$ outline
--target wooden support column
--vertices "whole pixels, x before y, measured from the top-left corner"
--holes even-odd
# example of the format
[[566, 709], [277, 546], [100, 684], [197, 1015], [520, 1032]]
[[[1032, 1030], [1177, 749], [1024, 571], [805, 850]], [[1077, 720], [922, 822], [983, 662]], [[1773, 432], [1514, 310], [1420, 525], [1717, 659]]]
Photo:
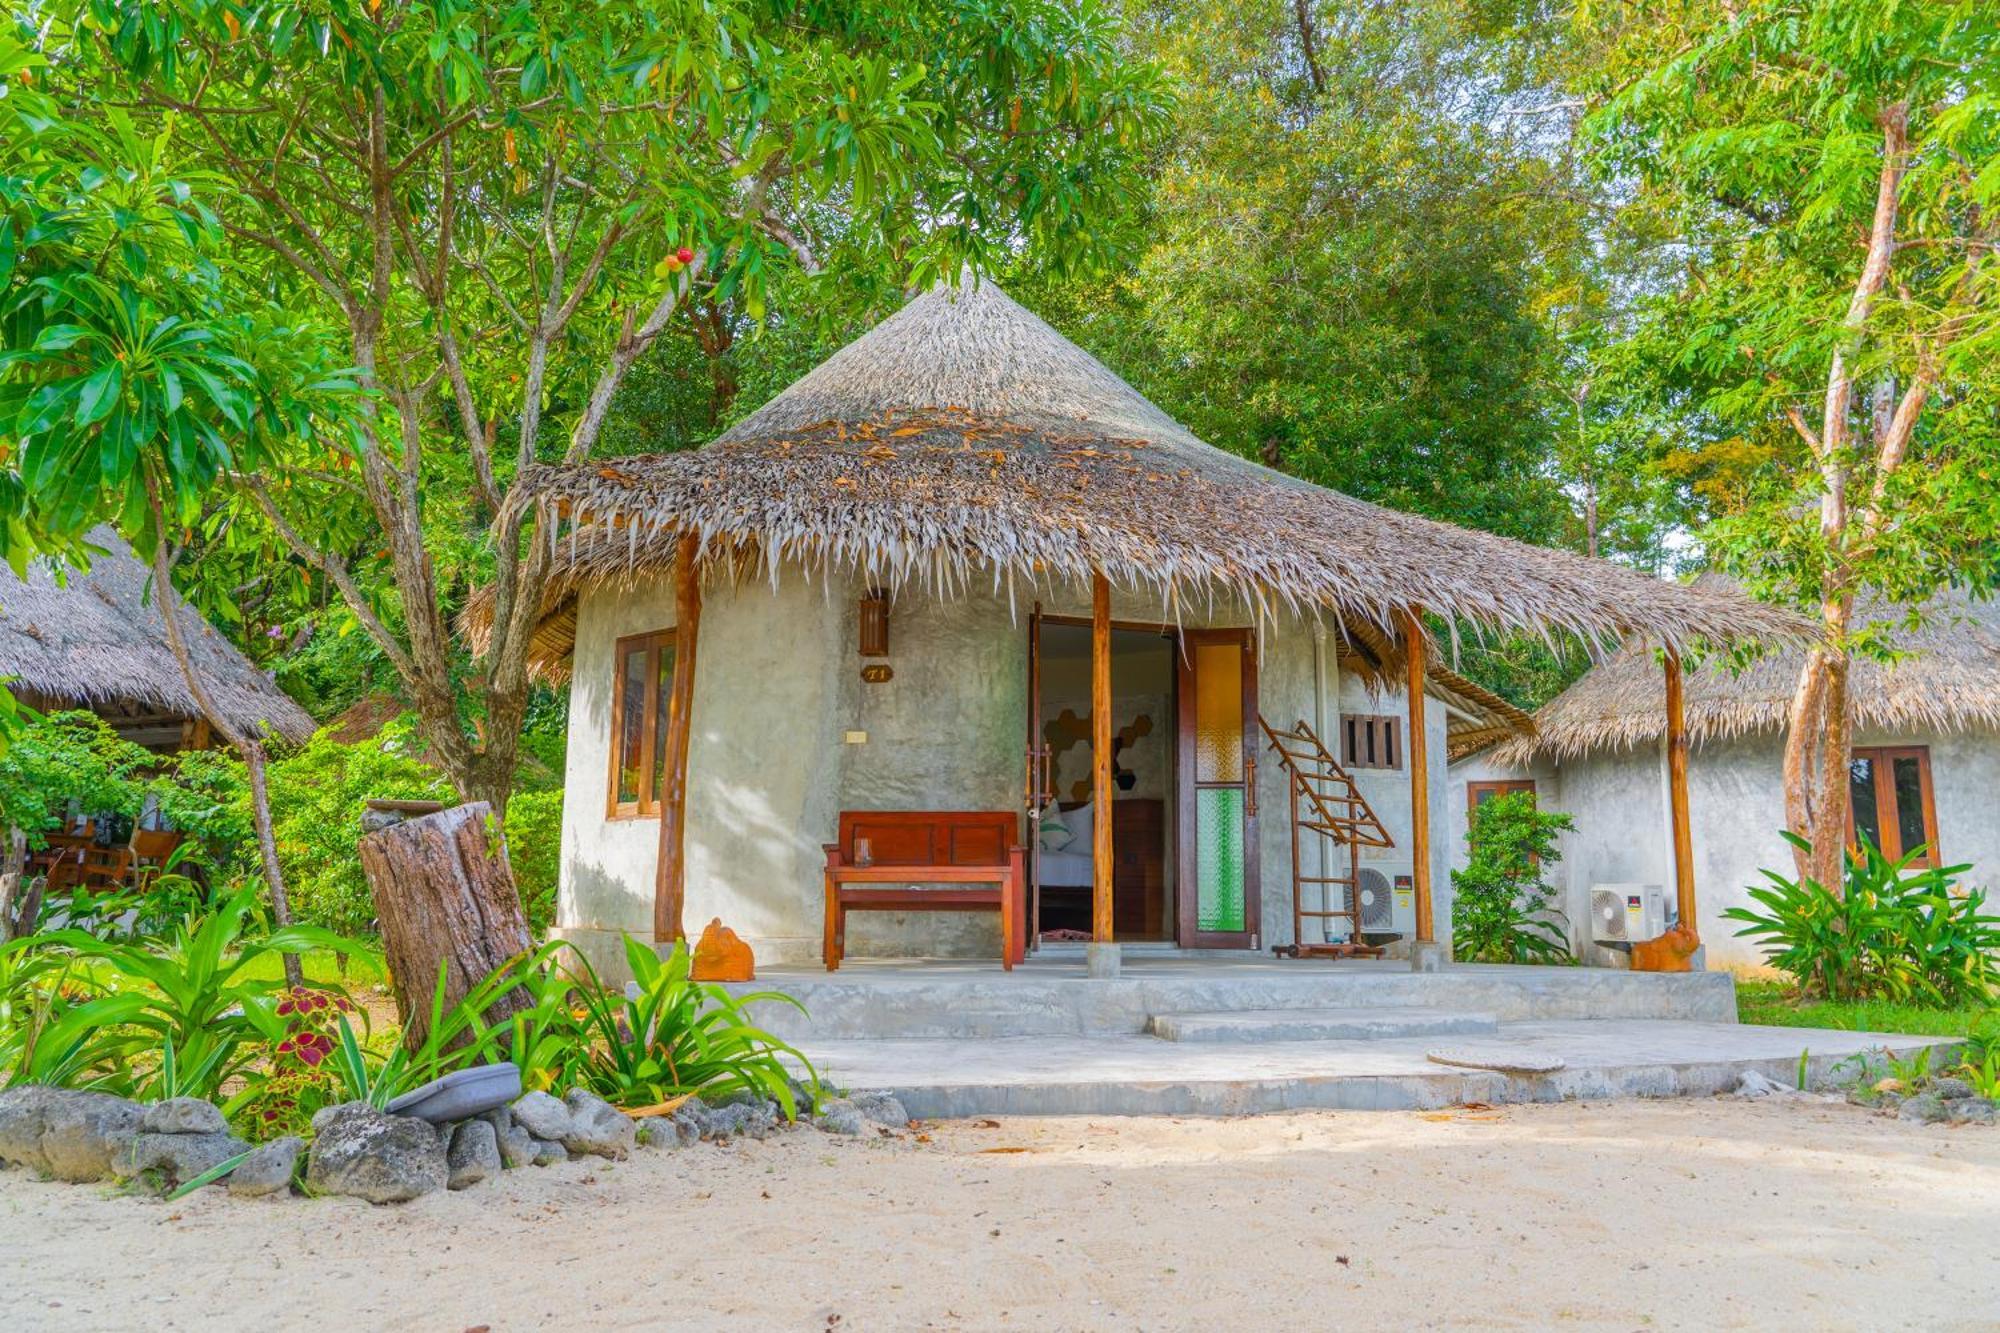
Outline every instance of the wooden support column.
[[682, 534], [677, 547], [675, 569], [676, 620], [674, 634], [675, 653], [661, 771], [660, 812], [654, 912], [655, 943], [684, 940], [686, 776], [701, 605], [700, 574], [696, 558], [700, 540], [693, 534]]
[[1108, 582], [1101, 573], [1093, 574], [1091, 660], [1093, 865], [1092, 940], [1102, 946], [1114, 938], [1113, 853], [1113, 809], [1114, 793], [1112, 775], [1113, 719], [1110, 648], [1111, 632], [1110, 593]]
[[1684, 719], [1683, 672], [1678, 654], [1669, 648], [1664, 659], [1667, 757], [1671, 832], [1678, 914], [1680, 925], [1698, 935], [1688, 790], [1688, 745]]
[[1417, 944], [1428, 944], [1435, 940], [1432, 901], [1427, 729], [1426, 724], [1426, 642], [1421, 622], [1415, 610], [1404, 611], [1408, 732], [1405, 746], [1411, 790], [1411, 845], [1416, 937]]

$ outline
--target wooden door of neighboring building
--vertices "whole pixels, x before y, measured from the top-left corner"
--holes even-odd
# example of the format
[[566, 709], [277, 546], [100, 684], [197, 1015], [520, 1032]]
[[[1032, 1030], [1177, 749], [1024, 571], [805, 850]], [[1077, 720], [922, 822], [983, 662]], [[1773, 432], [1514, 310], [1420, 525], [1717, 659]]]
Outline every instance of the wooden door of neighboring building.
[[1864, 835], [1891, 860], [1897, 860], [1921, 846], [1924, 850], [1914, 864], [1933, 867], [1941, 865], [1928, 746], [1858, 747], [1851, 752], [1849, 771], [1849, 841], [1857, 846]]
[[1501, 795], [1524, 792], [1532, 796], [1536, 794], [1536, 785], [1532, 779], [1520, 780], [1495, 780], [1471, 781], [1467, 783], [1467, 815], [1469, 823], [1475, 818], [1478, 808], [1487, 801]]
[[1184, 630], [1179, 661], [1178, 762], [1178, 941], [1184, 947], [1257, 948], [1261, 946], [1256, 793], [1257, 749], [1257, 664], [1250, 630]]

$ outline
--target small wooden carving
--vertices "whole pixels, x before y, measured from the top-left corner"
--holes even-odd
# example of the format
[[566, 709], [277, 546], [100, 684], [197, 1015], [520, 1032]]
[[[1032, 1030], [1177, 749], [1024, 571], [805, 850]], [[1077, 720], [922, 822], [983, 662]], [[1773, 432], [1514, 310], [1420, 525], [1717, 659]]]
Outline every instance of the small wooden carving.
[[715, 917], [704, 929], [694, 949], [692, 960], [692, 978], [698, 981], [749, 981], [754, 979], [754, 957], [751, 948]]
[[1634, 942], [1630, 957], [1631, 970], [1650, 972], [1687, 972], [1692, 970], [1690, 960], [1701, 944], [1696, 931], [1684, 925], [1676, 925], [1654, 940]]

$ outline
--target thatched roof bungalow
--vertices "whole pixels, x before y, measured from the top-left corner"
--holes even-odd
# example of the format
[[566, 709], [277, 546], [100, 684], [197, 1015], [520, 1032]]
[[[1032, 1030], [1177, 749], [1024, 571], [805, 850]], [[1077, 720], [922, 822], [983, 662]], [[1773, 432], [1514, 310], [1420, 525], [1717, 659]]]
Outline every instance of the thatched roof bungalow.
[[[10, 677], [9, 689], [29, 706], [45, 711], [72, 708], [94, 711], [130, 740], [154, 749], [170, 750], [205, 744], [206, 727], [170, 648], [152, 590], [151, 570], [112, 529], [100, 527], [89, 534], [89, 543], [99, 551], [86, 572], [35, 562], [24, 579], [0, 567], [0, 676]], [[314, 720], [190, 607], [179, 606], [179, 620], [194, 660], [217, 704], [238, 726], [300, 742], [312, 735]]]
[[[1863, 619], [1887, 625], [1894, 659], [1857, 655], [1849, 677], [1855, 732], [1850, 791], [1855, 827], [1894, 856], [1926, 845], [1928, 863], [1972, 863], [1971, 882], [1992, 886], [2000, 869], [2000, 827], [1993, 794], [2000, 789], [2000, 604], [1950, 593], [1921, 608], [1863, 607]], [[1579, 944], [1600, 926], [1592, 885], [1670, 884], [1664, 781], [1663, 685], [1654, 649], [1633, 643], [1607, 657], [1535, 714], [1533, 727], [1454, 767], [1452, 801], [1462, 817], [1471, 799], [1511, 784], [1534, 784], [1538, 800], [1573, 813], [1578, 829], [1566, 839], [1561, 871]], [[1777, 833], [1785, 824], [1781, 765], [1788, 711], [1803, 662], [1802, 651], [1768, 653], [1736, 673], [1718, 659], [1686, 675], [1685, 704], [1697, 890], [1703, 936], [1714, 959], [1732, 964], [1757, 965], [1762, 957], [1718, 915], [1729, 906], [1749, 904], [1744, 888], [1762, 884], [1761, 867], [1791, 873], [1791, 855]], [[1726, 581], [1710, 575], [1702, 585], [1726, 590]]]
[[[661, 932], [719, 915], [770, 957], [814, 958], [836, 943], [823, 926], [826, 855], [848, 812], [982, 810], [1011, 822], [1028, 848], [1026, 919], [1043, 933], [1251, 948], [1295, 943], [1292, 777], [1257, 728], [1307, 721], [1349, 771], [1391, 845], [1367, 850], [1398, 914], [1369, 935], [1428, 935], [1426, 894], [1443, 890], [1443, 853], [1427, 842], [1445, 752], [1528, 727], [1528, 718], [1467, 681], [1427, 669], [1442, 653], [1420, 621], [1665, 643], [1799, 637], [1800, 621], [1732, 592], [1668, 584], [1610, 565], [1366, 504], [1208, 446], [988, 281], [920, 295], [702, 450], [544, 469], [530, 488], [551, 521], [554, 571], [537, 635], [537, 665], [573, 680], [560, 928], [583, 942], [643, 926], [650, 900]], [[949, 952], [998, 946], [982, 913], [956, 929], [907, 912], [857, 919], [849, 951]], [[1351, 866], [1352, 848], [1321, 849], [1308, 832], [1302, 866]], [[1315, 939], [1354, 933], [1345, 919], [1308, 925]], [[699, 672], [687, 666], [698, 623]]]

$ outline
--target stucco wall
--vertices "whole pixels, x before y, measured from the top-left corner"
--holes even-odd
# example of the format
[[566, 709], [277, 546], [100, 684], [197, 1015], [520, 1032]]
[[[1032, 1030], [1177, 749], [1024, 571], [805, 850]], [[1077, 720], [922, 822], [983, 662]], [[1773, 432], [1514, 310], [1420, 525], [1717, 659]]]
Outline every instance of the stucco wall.
[[[1790, 874], [1790, 849], [1777, 832], [1784, 826], [1781, 736], [1770, 733], [1694, 747], [1689, 758], [1689, 801], [1699, 926], [1711, 966], [1756, 968], [1765, 962], [1755, 943], [1735, 937], [1738, 926], [1720, 915], [1731, 906], [1753, 906], [1745, 890], [1764, 883], [1764, 867]], [[1663, 757], [1657, 744], [1634, 751], [1604, 751], [1555, 765], [1537, 764], [1538, 791], [1545, 805], [1570, 812], [1579, 828], [1563, 840], [1564, 858], [1557, 873], [1579, 945], [1587, 917], [1589, 885], [1612, 882], [1658, 883], [1672, 893], [1673, 875]], [[1948, 863], [1972, 863], [1965, 881], [1991, 890], [2000, 877], [2000, 735], [1982, 731], [1942, 736], [1860, 732], [1856, 746], [1928, 745], [1942, 852]], [[1454, 767], [1451, 786], [1461, 822], [1466, 781], [1528, 775], [1475, 758]], [[1454, 853], [1454, 865], [1464, 865], [1462, 839]]]
[[[823, 843], [833, 840], [842, 808], [1019, 809], [1026, 735], [1028, 593], [1014, 603], [986, 592], [943, 601], [906, 590], [892, 604], [890, 682], [865, 685], [856, 652], [858, 583], [788, 575], [778, 583], [712, 581], [705, 587], [688, 770], [686, 921], [692, 930], [718, 915], [748, 938], [765, 961], [817, 959], [821, 936]], [[606, 818], [614, 644], [621, 636], [671, 627], [671, 588], [662, 580], [582, 596], [573, 666], [558, 930], [615, 967], [617, 931], [649, 931], [658, 820]], [[849, 950], [854, 956], [913, 955], [997, 955], [997, 918], [986, 913], [859, 914], [849, 917]], [[1263, 749], [1257, 764], [1263, 946], [1291, 939], [1291, 877], [1288, 787], [1275, 757]], [[1260, 708], [1273, 721], [1315, 717], [1313, 628], [1296, 618], [1267, 621], [1259, 644]], [[1363, 787], [1400, 847], [1407, 848], [1410, 819], [1406, 770], [1360, 774]], [[1446, 829], [1443, 709], [1432, 708], [1432, 827]], [[1205, 604], [1178, 617], [1185, 626], [1251, 626], [1256, 618], [1241, 607]], [[1172, 618], [1156, 597], [1114, 593], [1114, 617], [1137, 621]], [[1400, 714], [1399, 696], [1370, 699], [1352, 679], [1337, 682], [1345, 708]], [[1433, 841], [1440, 935], [1448, 937], [1448, 846]], [[1087, 615], [1087, 590], [1061, 587], [1040, 595], [1045, 611]], [[865, 744], [844, 740], [849, 731], [865, 732]], [[1328, 652], [1324, 680], [1336, 684]]]

